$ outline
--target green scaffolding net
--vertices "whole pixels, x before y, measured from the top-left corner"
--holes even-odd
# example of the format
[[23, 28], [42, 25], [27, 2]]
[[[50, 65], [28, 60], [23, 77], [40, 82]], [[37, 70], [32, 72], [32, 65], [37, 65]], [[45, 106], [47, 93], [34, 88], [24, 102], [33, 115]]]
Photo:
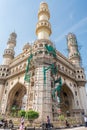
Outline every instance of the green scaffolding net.
[[29, 58], [28, 59], [28, 63], [27, 63], [25, 75], [24, 80], [28, 82], [30, 82], [30, 76], [29, 72], [31, 59], [33, 58], [33, 54], [30, 54]]
[[46, 73], [50, 68], [52, 75], [56, 75], [58, 71], [58, 67], [54, 64], [56, 63], [54, 63], [52, 64], [47, 67], [44, 66], [43, 68], [44, 78], [44, 84], [46, 84]]
[[[55, 96], [56, 91], [58, 94], [58, 98], [60, 103], [60, 94], [62, 86], [62, 81], [61, 77], [56, 80], [54, 80], [54, 86], [55, 86], [57, 82], [59, 84], [53, 89], [52, 94], [53, 99], [55, 99], [56, 95]], [[53, 64], [52, 64], [46, 68], [47, 67], [43, 67], [44, 69], [43, 68], [44, 78], [44, 84], [46, 84], [46, 73], [50, 68], [52, 75], [57, 75], [58, 71], [58, 68], [54, 62]], [[51, 45], [47, 45], [46, 43], [45, 47], [49, 54], [52, 54], [54, 58], [57, 58], [56, 51]]]
[[46, 43], [45, 47], [48, 52], [48, 53], [52, 54], [55, 59], [56, 57], [56, 51], [51, 45], [47, 45]]
[[62, 80], [60, 76], [58, 79], [54, 81], [54, 84], [58, 83], [58, 85], [53, 89], [52, 94], [53, 99], [55, 99], [56, 95], [55, 96], [55, 92], [57, 92], [59, 100], [60, 103], [60, 94], [62, 86]]

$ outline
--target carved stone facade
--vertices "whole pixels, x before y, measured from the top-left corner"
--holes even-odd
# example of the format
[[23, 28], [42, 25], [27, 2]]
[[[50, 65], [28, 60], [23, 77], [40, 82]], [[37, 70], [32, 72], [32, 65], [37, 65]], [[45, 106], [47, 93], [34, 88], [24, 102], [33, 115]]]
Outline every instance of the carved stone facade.
[[[81, 67], [80, 62], [81, 60], [75, 35], [71, 33], [70, 32], [67, 36], [67, 41], [69, 52], [69, 58], [67, 58], [61, 54], [58, 50], [55, 49], [56, 53], [56, 58], [54, 58], [52, 54], [47, 52], [45, 45], [48, 45], [53, 47], [54, 49], [54, 44], [50, 40], [49, 36], [50, 36], [52, 32], [50, 23], [49, 22], [50, 15], [47, 3], [43, 2], [40, 4], [40, 8], [38, 14], [38, 21], [36, 29], [37, 39], [33, 44], [32, 46], [27, 43], [23, 48], [23, 52], [16, 57], [14, 57], [14, 48], [16, 45], [16, 38], [17, 36], [14, 31], [10, 36], [10, 37], [7, 43], [7, 49], [5, 49], [3, 57], [3, 63], [0, 67], [0, 110], [1, 114], [10, 113], [11, 109], [13, 106], [17, 106], [18, 109], [22, 109], [27, 110], [32, 109], [39, 112], [40, 113], [39, 120], [44, 121], [42, 120], [46, 120], [46, 116], [49, 115], [51, 119], [51, 120], [55, 120], [59, 113], [59, 108], [57, 102], [58, 101], [54, 102], [52, 98], [52, 91], [55, 86], [53, 84], [53, 78], [57, 79], [57, 77], [61, 77], [62, 81], [61, 100], [60, 108], [62, 113], [66, 115], [68, 111], [69, 115], [75, 115], [80, 116], [83, 112], [87, 113], [86, 91], [85, 89], [86, 79], [84, 71], [85, 70]], [[52, 77], [50, 68], [46, 73], [46, 83], [44, 83], [44, 78], [43, 67], [47, 68], [48, 67], [55, 62], [57, 67], [58, 67], [58, 71], [56, 77]], [[33, 57], [29, 65], [29, 69], [28, 76], [30, 73], [30, 80], [31, 81], [27, 82], [24, 80], [27, 63], [27, 60], [31, 53], [33, 54]]]

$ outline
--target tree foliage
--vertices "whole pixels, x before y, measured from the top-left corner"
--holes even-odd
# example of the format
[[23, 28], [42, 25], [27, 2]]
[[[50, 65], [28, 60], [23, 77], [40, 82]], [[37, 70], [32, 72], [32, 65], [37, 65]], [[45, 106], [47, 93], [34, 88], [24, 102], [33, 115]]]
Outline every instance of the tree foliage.
[[30, 110], [26, 112], [26, 118], [29, 120], [33, 120], [38, 118], [39, 117], [39, 113], [35, 111], [31, 110]]
[[26, 112], [24, 111], [26, 110], [20, 110], [19, 112], [18, 110], [18, 115], [22, 117], [25, 117]]

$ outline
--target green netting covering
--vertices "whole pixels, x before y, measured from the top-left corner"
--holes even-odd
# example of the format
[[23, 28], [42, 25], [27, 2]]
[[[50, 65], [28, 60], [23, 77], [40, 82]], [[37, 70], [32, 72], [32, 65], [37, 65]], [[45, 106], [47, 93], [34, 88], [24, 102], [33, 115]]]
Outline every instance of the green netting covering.
[[52, 54], [55, 59], [56, 57], [56, 52], [54, 48], [50, 45], [45, 45], [45, 47], [48, 52], [48, 53]]
[[24, 80], [28, 82], [30, 82], [30, 74], [27, 74], [26, 72]]
[[31, 59], [33, 58], [33, 54], [30, 54], [30, 55], [28, 59], [28, 63], [26, 67], [26, 72], [30, 71], [29, 70], [29, 67]]
[[60, 94], [62, 86], [62, 81], [61, 77], [59, 78], [55, 81], [54, 80], [55, 85], [57, 83], [59, 83], [57, 87], [53, 89], [52, 94], [53, 99], [55, 99], [55, 92], [57, 92], [59, 100], [60, 103]]
[[28, 82], [30, 82], [30, 74], [28, 73], [29, 71], [30, 64], [32, 57], [33, 59], [33, 54], [31, 53], [28, 59], [28, 63], [26, 67], [26, 70], [24, 80]]
[[59, 83], [61, 84], [62, 82], [62, 80], [60, 76], [58, 79], [54, 81], [54, 84]]
[[52, 64], [51, 65], [51, 71], [53, 75], [56, 75], [58, 73], [58, 69], [56, 65], [54, 64], [56, 63]]
[[45, 66], [43, 67], [44, 79], [44, 84], [46, 84], [46, 71], [50, 69], [51, 67], [50, 66], [45, 68]]
[[46, 84], [46, 71], [50, 69], [51, 69], [52, 74], [55, 75], [57, 74], [58, 70], [57, 66], [54, 64], [56, 63], [52, 64], [51, 65], [47, 67], [43, 67], [44, 79], [44, 84]]

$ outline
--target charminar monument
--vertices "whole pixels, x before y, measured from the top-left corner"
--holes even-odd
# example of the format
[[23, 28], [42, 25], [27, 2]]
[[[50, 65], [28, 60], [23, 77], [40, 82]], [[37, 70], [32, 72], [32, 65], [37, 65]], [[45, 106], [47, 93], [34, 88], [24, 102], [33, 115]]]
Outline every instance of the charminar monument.
[[85, 85], [86, 83], [86, 79], [85, 75], [84, 70], [81, 65], [81, 57], [78, 49], [78, 45], [77, 40], [75, 34], [71, 33], [67, 34], [66, 40], [69, 52], [67, 57], [66, 57], [62, 54], [54, 47], [54, 43], [50, 40], [50, 35], [52, 34], [51, 25], [49, 21], [50, 17], [50, 12], [47, 3], [43, 2], [42, 2], [38, 11], [38, 21], [36, 27], [36, 32], [37, 38], [32, 45], [28, 43], [24, 45], [23, 50], [19, 55], [15, 57], [15, 53], [14, 49], [17, 43], [16, 42], [17, 34], [14, 32], [11, 33], [9, 38], [7, 42], [7, 47], [4, 51], [3, 56], [3, 62], [0, 66], [0, 113], [3, 114], [7, 114], [11, 113], [12, 106], [13, 107], [14, 107], [18, 110], [22, 109], [27, 111], [31, 109], [39, 112], [39, 120], [43, 120], [45, 119], [47, 115], [49, 115], [51, 120], [55, 120], [58, 116], [61, 113], [65, 115], [75, 116], [73, 115], [79, 116], [83, 114], [83, 113], [87, 114], [87, 101]]

